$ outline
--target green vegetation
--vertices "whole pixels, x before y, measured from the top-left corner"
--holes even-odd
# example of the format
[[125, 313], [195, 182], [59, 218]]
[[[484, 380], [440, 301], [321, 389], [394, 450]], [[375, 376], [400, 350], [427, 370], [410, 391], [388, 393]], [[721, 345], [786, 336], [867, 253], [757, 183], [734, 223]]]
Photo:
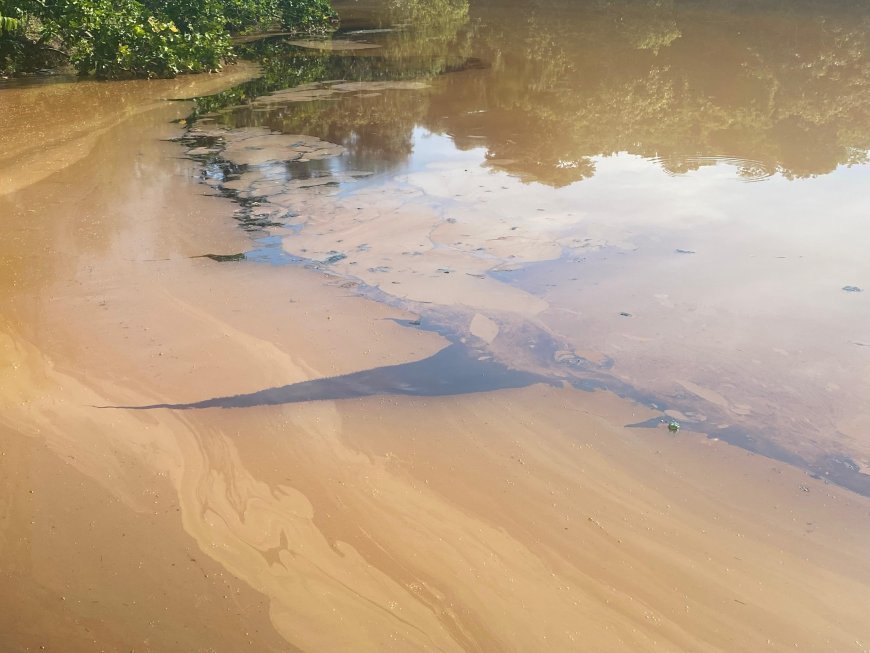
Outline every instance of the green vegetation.
[[387, 7], [388, 20], [393, 24], [402, 24], [416, 26], [446, 25], [467, 20], [469, 7], [468, 0], [429, 0], [425, 3], [418, 0], [388, 0]]
[[0, 15], [0, 33], [5, 32], [13, 32], [19, 29], [20, 25], [20, 21], [18, 19], [6, 16]]
[[324, 26], [335, 21], [336, 17], [328, 0], [283, 0], [278, 3], [280, 11], [280, 16], [282, 23], [285, 27], [302, 30], [308, 32], [322, 30]]
[[80, 75], [92, 74], [99, 78], [113, 78], [125, 76], [154, 77], [171, 77], [181, 73], [215, 70], [234, 56], [230, 34], [274, 28], [306, 32], [325, 31], [335, 21], [335, 14], [326, 0], [0, 0], [0, 73], [11, 73], [31, 70], [50, 65], [59, 57], [68, 60]]

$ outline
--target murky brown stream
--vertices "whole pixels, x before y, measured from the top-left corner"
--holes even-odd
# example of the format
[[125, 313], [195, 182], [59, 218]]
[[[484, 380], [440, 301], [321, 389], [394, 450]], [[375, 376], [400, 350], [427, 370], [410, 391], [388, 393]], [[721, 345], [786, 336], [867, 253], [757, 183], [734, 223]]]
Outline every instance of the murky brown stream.
[[866, 3], [478, 2], [467, 9], [446, 3], [338, 3], [344, 22], [333, 40], [258, 44], [262, 70], [244, 64], [219, 75], [160, 82], [7, 84], [0, 95], [0, 650], [109, 651], [870, 651], [870, 263], [866, 257], [870, 208], [870, 6]]

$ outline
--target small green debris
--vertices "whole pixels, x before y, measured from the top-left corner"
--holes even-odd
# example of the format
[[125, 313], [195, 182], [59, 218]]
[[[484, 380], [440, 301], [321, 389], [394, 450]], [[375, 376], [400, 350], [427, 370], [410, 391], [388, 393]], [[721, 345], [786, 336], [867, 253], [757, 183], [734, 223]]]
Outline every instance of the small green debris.
[[675, 433], [679, 431], [681, 427], [678, 421], [673, 420], [668, 423], [668, 430], [673, 433]]

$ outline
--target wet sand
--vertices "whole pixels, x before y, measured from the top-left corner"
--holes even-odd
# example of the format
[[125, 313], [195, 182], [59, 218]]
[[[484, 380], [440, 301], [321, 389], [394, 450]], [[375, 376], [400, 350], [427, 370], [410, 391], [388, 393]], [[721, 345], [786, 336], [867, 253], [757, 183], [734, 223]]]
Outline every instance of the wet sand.
[[[256, 72], [256, 67], [247, 61], [226, 67], [222, 73], [183, 77], [170, 80], [129, 81], [111, 83], [62, 77], [25, 81], [8, 81], [0, 85], [3, 102], [0, 114], [0, 194], [7, 194], [41, 180], [87, 155], [100, 137], [112, 127], [135, 114], [146, 112], [169, 100], [213, 93], [251, 78]], [[66, 109], [60, 117], [57, 112], [60, 108]]]
[[[0, 389], [0, 647], [5, 651], [610, 651], [865, 651], [870, 645], [869, 501], [800, 471], [696, 434], [624, 429], [621, 425], [656, 415], [614, 397], [543, 385], [450, 398], [381, 396], [242, 409], [128, 411], [97, 406], [191, 402], [423, 359], [448, 345], [441, 336], [395, 323], [416, 316], [360, 297], [346, 279], [316, 270], [215, 262], [199, 255], [242, 252], [250, 243], [231, 218], [234, 205], [192, 182], [199, 169], [167, 138], [181, 133], [170, 121], [186, 116], [186, 104], [149, 103], [111, 119], [74, 158], [56, 158], [35, 174], [25, 165], [5, 165], [0, 248]], [[60, 128], [70, 107], [56, 105], [43, 122]]]

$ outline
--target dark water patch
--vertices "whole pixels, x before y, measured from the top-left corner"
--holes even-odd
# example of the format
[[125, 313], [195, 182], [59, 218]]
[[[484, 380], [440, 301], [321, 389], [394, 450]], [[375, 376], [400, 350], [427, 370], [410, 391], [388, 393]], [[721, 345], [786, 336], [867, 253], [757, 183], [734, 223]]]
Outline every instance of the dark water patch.
[[221, 263], [228, 262], [238, 262], [246, 259], [246, 253], [237, 253], [235, 254], [205, 254], [189, 257], [192, 258], [207, 258], [213, 261]]
[[453, 343], [427, 359], [397, 365], [381, 367], [341, 376], [315, 380], [266, 389], [246, 394], [210, 398], [200, 402], [121, 407], [141, 410], [163, 408], [179, 410], [214, 408], [244, 408], [305, 402], [348, 399], [380, 395], [437, 396], [449, 396], [525, 387], [539, 383], [554, 384], [553, 380], [538, 374], [512, 369], [494, 360], [480, 360], [474, 351]]

